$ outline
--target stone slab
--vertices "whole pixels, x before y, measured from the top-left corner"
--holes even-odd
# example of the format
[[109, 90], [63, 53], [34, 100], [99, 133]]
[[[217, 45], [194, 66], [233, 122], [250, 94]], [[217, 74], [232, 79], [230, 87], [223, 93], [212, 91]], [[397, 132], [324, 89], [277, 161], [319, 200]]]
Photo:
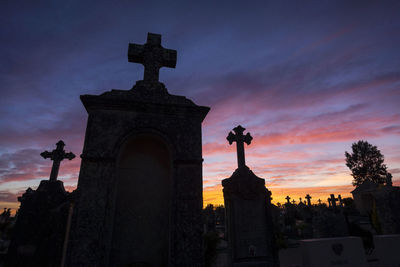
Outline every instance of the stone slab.
[[364, 267], [368, 266], [367, 263], [364, 250], [361, 239], [357, 237], [343, 237], [339, 238], [313, 239], [299, 241], [302, 255], [302, 266], [313, 267], [334, 267], [338, 266], [349, 267]]
[[280, 249], [279, 254], [280, 267], [303, 267], [302, 264], [302, 257], [301, 250], [302, 249], [299, 247], [294, 248]]
[[379, 261], [379, 267], [400, 267], [400, 235], [375, 235], [374, 238], [374, 243], [375, 249], [373, 253]]

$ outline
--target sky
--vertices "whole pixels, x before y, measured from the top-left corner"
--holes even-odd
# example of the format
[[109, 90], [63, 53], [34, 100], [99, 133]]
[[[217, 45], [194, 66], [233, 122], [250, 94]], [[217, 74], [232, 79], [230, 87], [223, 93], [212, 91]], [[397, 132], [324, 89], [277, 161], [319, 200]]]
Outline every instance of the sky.
[[159, 77], [171, 94], [187, 96], [197, 104], [212, 108], [203, 123], [203, 191], [204, 203], [223, 204], [221, 181], [231, 175], [237, 166], [235, 145], [229, 145], [225, 137], [236, 125], [242, 125], [254, 138], [250, 145], [245, 145], [246, 163], [256, 175], [265, 179], [267, 188], [272, 191], [273, 202], [285, 202], [284, 198], [288, 195], [295, 199], [310, 194], [314, 204], [319, 198], [325, 202], [330, 194], [340, 194], [344, 197], [350, 196], [352, 176], [345, 164], [345, 151], [351, 151], [351, 144], [359, 140], [366, 140], [380, 149], [396, 186], [400, 184], [400, 1], [323, 1], [254, 1], [52, 1], [2, 0], [0, 13], [0, 207], [18, 208], [17, 198], [29, 187], [35, 189], [41, 180], [49, 178], [52, 161], [41, 158], [40, 153], [45, 150], [53, 150], [57, 141], [61, 139], [66, 143], [65, 150], [74, 152], [78, 156], [71, 161], [62, 161], [59, 177], [69, 192], [76, 187], [87, 118], [87, 114], [79, 98], [83, 94], [99, 94], [112, 89], [129, 89], [143, 77], [143, 65], [128, 63], [127, 52], [129, 43], [145, 44], [148, 32], [161, 34], [163, 47], [177, 50], [178, 55], [176, 68], [161, 68]]

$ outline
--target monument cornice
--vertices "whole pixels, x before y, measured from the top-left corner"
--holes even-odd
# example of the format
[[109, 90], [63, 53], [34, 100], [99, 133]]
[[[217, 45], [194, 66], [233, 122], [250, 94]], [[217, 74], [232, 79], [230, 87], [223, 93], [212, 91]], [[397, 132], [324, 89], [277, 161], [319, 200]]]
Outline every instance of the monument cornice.
[[104, 110], [129, 111], [159, 114], [165, 114], [179, 116], [198, 117], [202, 122], [211, 108], [203, 106], [198, 106], [188, 99], [182, 96], [178, 96], [167, 94], [163, 97], [148, 95], [143, 96], [139, 93], [133, 93], [132, 91], [122, 90], [113, 90], [100, 95], [81, 95], [80, 98], [86, 109], [89, 114], [95, 111]]

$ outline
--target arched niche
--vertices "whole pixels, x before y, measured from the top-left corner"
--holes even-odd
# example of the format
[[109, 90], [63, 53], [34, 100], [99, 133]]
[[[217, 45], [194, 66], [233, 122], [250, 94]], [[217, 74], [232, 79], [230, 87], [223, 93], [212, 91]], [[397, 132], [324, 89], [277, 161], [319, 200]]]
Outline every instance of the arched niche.
[[151, 134], [140, 134], [128, 138], [121, 147], [116, 166], [116, 182], [115, 211], [113, 229], [113, 237], [110, 266], [168, 266], [170, 215], [172, 187], [171, 162], [171, 152], [165, 141], [157, 135]]

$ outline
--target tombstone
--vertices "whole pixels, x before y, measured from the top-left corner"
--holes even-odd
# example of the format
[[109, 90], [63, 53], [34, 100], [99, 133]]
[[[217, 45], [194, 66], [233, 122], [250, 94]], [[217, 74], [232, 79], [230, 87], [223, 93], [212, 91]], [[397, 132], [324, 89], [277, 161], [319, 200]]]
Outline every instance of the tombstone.
[[371, 258], [377, 261], [377, 266], [381, 267], [385, 267], [400, 266], [400, 253], [397, 252], [400, 246], [400, 235], [376, 235], [373, 237], [374, 245], [374, 249], [372, 253]]
[[312, 197], [311, 197], [308, 193], [305, 198], [307, 199], [307, 205], [310, 206], [311, 206], [311, 201], [310, 201]]
[[372, 217], [371, 223], [375, 225], [376, 230], [381, 233], [386, 235], [393, 234], [400, 234], [400, 187], [389, 185], [379, 185], [370, 181], [366, 181], [351, 192], [353, 195], [355, 205], [360, 214], [364, 216]]
[[333, 267], [337, 266], [352, 267], [366, 267], [367, 263], [361, 239], [357, 237], [344, 237], [340, 238], [312, 239], [300, 240], [300, 247], [284, 250], [279, 254], [282, 256], [281, 267], [297, 266], [308, 267]]
[[336, 206], [336, 202], [338, 199], [334, 197], [334, 194], [330, 194], [330, 198], [328, 200], [330, 204], [329, 206], [335, 209], [337, 205]]
[[293, 198], [292, 203], [294, 206], [296, 203], [296, 202]]
[[371, 181], [365, 181], [365, 182], [358, 186], [352, 191], [351, 192], [353, 196], [354, 202], [355, 205], [358, 211], [363, 215], [367, 216], [371, 213], [374, 200], [373, 195], [373, 193], [377, 191], [379, 185]]
[[161, 47], [161, 35], [149, 33], [145, 45], [129, 44], [128, 61], [144, 64], [144, 79], [136, 82], [131, 90], [112, 90], [99, 95], [82, 95], [81, 100], [88, 113], [88, 118], [75, 204], [73, 214], [66, 266], [202, 266], [203, 259], [202, 252], [202, 151], [201, 124], [209, 110], [209, 107], [198, 106], [185, 97], [169, 94], [164, 84], [158, 81], [160, 67], [175, 68], [177, 51]]
[[292, 199], [288, 196], [284, 199], [286, 199], [288, 204], [290, 204], [290, 199]]
[[302, 199], [303, 198], [299, 197], [299, 204], [302, 203]]
[[341, 207], [343, 207], [343, 201], [341, 195], [340, 194], [338, 195], [339, 205]]
[[75, 156], [72, 152], [65, 153], [64, 148], [65, 144], [61, 140], [56, 144], [57, 148], [51, 152], [46, 151], [40, 154], [44, 159], [49, 158], [53, 160], [53, 164], [49, 180], [42, 180], [37, 190], [27, 189], [25, 193], [18, 199], [21, 203], [16, 222], [13, 235], [8, 252], [6, 266], [14, 267], [23, 266], [60, 266], [62, 261], [64, 245], [64, 240], [67, 224], [67, 219], [70, 209], [69, 193], [65, 191], [62, 181], [57, 180], [60, 164], [63, 159], [67, 159], [72, 160]]
[[319, 198], [318, 201], [319, 205], [321, 205], [321, 201], [322, 202]]
[[229, 266], [241, 267], [250, 266], [278, 266], [277, 249], [276, 251], [271, 214], [271, 193], [265, 187], [265, 180], [256, 176], [245, 164], [244, 143], [250, 144], [252, 138], [249, 133], [243, 135], [244, 128], [240, 126], [233, 129], [234, 133], [230, 132], [227, 139], [231, 145], [235, 141], [237, 145], [237, 153], [238, 167], [230, 178], [222, 180], [224, 198], [227, 217], [227, 230], [230, 255], [230, 262]]

